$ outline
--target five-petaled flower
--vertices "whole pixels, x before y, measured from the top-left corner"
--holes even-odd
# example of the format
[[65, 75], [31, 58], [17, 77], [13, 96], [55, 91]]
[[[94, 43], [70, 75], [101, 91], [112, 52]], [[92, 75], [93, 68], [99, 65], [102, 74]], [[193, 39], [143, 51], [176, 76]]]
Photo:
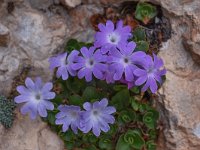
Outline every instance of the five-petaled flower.
[[72, 106], [66, 105], [60, 105], [58, 108], [58, 109], [60, 112], [56, 114], [56, 119], [55, 123], [58, 125], [62, 125], [62, 131], [65, 132], [69, 129], [69, 126], [71, 126], [71, 128], [76, 135], [78, 132], [78, 128], [80, 128], [80, 123], [81, 111], [79, 106], [75, 106], [71, 105]]
[[163, 67], [163, 63], [162, 59], [158, 58], [154, 53], [153, 55], [154, 61], [151, 56], [147, 55], [143, 64], [143, 68], [139, 69], [139, 68], [134, 71], [134, 74], [139, 77], [138, 78], [135, 82], [135, 85], [139, 85], [137, 86], [144, 84], [142, 91], [145, 91], [150, 87], [151, 92], [154, 93], [156, 92], [158, 88], [157, 83], [158, 81], [161, 85], [162, 81], [162, 78], [160, 78], [166, 74], [166, 69], [162, 69]]
[[31, 119], [35, 119], [37, 116], [38, 113], [41, 117], [47, 117], [47, 110], [53, 110], [54, 108], [54, 106], [52, 102], [49, 101], [55, 97], [55, 93], [50, 91], [53, 87], [53, 84], [50, 82], [43, 84], [41, 78], [36, 78], [35, 83], [29, 78], [27, 77], [25, 81], [26, 88], [24, 85], [17, 86], [17, 90], [21, 95], [18, 96], [14, 99], [16, 103], [25, 103], [21, 108], [21, 113], [24, 114], [29, 113]]
[[95, 34], [95, 39], [94, 46], [101, 49], [101, 52], [104, 54], [110, 51], [111, 49], [119, 47], [121, 45], [122, 45], [126, 44], [128, 39], [130, 38], [131, 34], [131, 30], [130, 26], [123, 26], [123, 22], [122, 21], [118, 21], [116, 25], [116, 29], [112, 21], [108, 20], [106, 23], [106, 25], [103, 25], [101, 22], [98, 26], [98, 27], [100, 31]]
[[67, 52], [66, 52], [62, 54], [60, 54], [56, 56], [51, 57], [49, 60], [50, 65], [50, 69], [52, 70], [58, 67], [56, 74], [57, 78], [61, 77], [61, 75], [63, 80], [67, 80], [69, 76], [70, 73], [71, 76], [75, 76], [76, 75], [76, 71], [72, 69], [71, 65], [72, 65], [79, 53], [77, 50], [73, 50], [68, 56], [67, 58]]
[[108, 132], [110, 128], [109, 125], [109, 124], [113, 124], [115, 122], [115, 118], [111, 115], [116, 112], [116, 110], [115, 108], [111, 106], [107, 106], [108, 104], [108, 100], [105, 98], [100, 101], [97, 101], [93, 103], [93, 104], [89, 102], [85, 102], [83, 105], [83, 107], [85, 110], [84, 112], [83, 110], [82, 116], [83, 120], [81, 122], [81, 129], [84, 133], [88, 133], [92, 128], [92, 132], [95, 134], [93, 135], [99, 136], [101, 131]]
[[110, 64], [110, 69], [114, 71], [113, 79], [116, 80], [120, 80], [123, 76], [124, 73], [125, 79], [126, 81], [131, 82], [134, 80], [134, 70], [138, 68], [137, 65], [141, 65], [141, 63], [144, 59], [146, 55], [145, 53], [140, 51], [141, 52], [134, 52], [135, 46], [136, 48], [136, 43], [134, 42], [130, 42], [126, 45], [121, 45], [119, 48], [119, 50], [112, 50], [111, 49], [110, 54], [108, 57], [108, 61]]
[[107, 57], [106, 55], [102, 55], [99, 49], [95, 51], [95, 47], [90, 47], [89, 49], [85, 47], [84, 47], [80, 49], [81, 53], [84, 56], [79, 56], [77, 59], [76, 63], [73, 64], [72, 67], [74, 70], [78, 70], [78, 78], [82, 79], [84, 76], [87, 82], [88, 80], [88, 82], [92, 80], [92, 74], [98, 79], [102, 79], [103, 77], [103, 72], [105, 72], [107, 68], [107, 65], [105, 64]]

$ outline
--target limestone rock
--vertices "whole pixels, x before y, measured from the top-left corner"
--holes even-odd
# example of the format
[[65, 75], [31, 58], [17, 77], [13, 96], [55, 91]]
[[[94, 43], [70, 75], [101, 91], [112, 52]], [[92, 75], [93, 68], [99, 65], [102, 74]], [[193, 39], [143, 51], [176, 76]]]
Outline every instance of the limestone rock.
[[19, 114], [18, 113], [14, 123], [14, 126], [10, 129], [5, 130], [4, 127], [0, 125], [0, 142], [1, 140], [0, 149], [3, 150], [14, 150], [12, 149], [19, 150], [63, 150], [63, 144], [62, 142], [56, 134], [51, 131], [50, 130], [47, 125], [38, 118], [34, 121], [29, 119], [28, 116], [24, 117], [23, 117]]
[[8, 47], [7, 46], [9, 42], [9, 32], [8, 28], [7, 28], [1, 24], [0, 25], [0, 46], [4, 47]]
[[[94, 32], [89, 24], [89, 17], [94, 13], [101, 13], [102, 9], [94, 5], [88, 5], [90, 6], [82, 5], [78, 6], [74, 9], [68, 10], [60, 6], [52, 6], [52, 2], [45, 5], [45, 0], [41, 1], [23, 0], [14, 0], [14, 8], [11, 13], [7, 11], [8, 1], [4, 0], [4, 2], [0, 1], [0, 38], [4, 35], [9, 37], [4, 47], [0, 46], [0, 94], [9, 95], [10, 91], [12, 88], [13, 79], [17, 76], [28, 66], [30, 66], [30, 70], [28, 74], [29, 77], [41, 76], [45, 82], [52, 79], [52, 74], [49, 70], [48, 58], [58, 52], [62, 52], [66, 42], [70, 38], [77, 38], [83, 41], [92, 41], [94, 36], [91, 36]], [[63, 150], [64, 146], [62, 140], [54, 133], [50, 130], [46, 124], [39, 119], [32, 121], [27, 117], [22, 116], [19, 112], [19, 105], [16, 111], [17, 116], [11, 129], [7, 130], [0, 126], [0, 150], [54, 150]], [[86, 17], [79, 17], [83, 15]]]
[[[168, 71], [166, 77], [166, 81], [160, 91], [160, 98], [159, 103], [162, 116], [162, 119], [164, 123], [164, 129], [163, 133], [164, 137], [164, 141], [162, 146], [158, 147], [158, 150], [200, 150], [199, 138], [200, 110], [200, 90], [199, 86], [200, 82], [200, 72], [199, 59], [200, 55], [199, 50], [199, 34], [200, 18], [195, 16], [199, 14], [200, 10], [199, 11], [200, 4], [198, 0], [194, 1], [184, 1], [180, 3], [180, 1], [172, 1], [174, 2], [166, 1], [160, 1], [161, 5], [165, 8], [165, 15], [167, 15], [171, 22], [173, 32], [172, 38], [165, 43], [163, 43], [163, 47], [159, 55], [164, 59], [165, 65]], [[159, 141], [161, 142], [163, 139]]]
[[80, 0], [60, 0], [63, 5], [68, 7], [73, 8], [81, 4], [82, 1]]

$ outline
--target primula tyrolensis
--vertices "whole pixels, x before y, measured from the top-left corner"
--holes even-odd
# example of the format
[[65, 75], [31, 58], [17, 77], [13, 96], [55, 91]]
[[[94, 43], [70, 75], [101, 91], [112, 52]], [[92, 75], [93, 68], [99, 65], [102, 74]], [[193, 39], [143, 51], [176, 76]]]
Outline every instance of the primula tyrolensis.
[[26, 87], [22, 85], [18, 86], [17, 85], [17, 90], [21, 95], [18, 96], [14, 99], [16, 103], [25, 103], [21, 108], [21, 113], [24, 114], [29, 113], [31, 119], [35, 119], [36, 118], [38, 114], [42, 117], [47, 117], [47, 110], [52, 110], [54, 109], [54, 105], [53, 104], [50, 100], [55, 98], [55, 93], [50, 91], [53, 87], [53, 84], [50, 82], [43, 84], [41, 78], [38, 77], [38, 79], [37, 77], [34, 83], [30, 78], [26, 78], [25, 83]]
[[91, 129], [96, 136], [99, 136], [101, 131], [108, 132], [110, 129], [109, 124], [113, 124], [115, 122], [115, 118], [111, 115], [116, 112], [116, 110], [115, 108], [111, 106], [107, 106], [108, 104], [108, 100], [105, 98], [100, 101], [97, 101], [93, 103], [87, 102], [83, 104], [83, 109], [84, 107], [85, 111], [83, 111], [82, 116], [83, 119], [81, 123], [81, 129], [84, 133], [88, 133]]
[[[59, 79], [61, 76], [63, 80], [67, 80], [70, 74], [72, 77], [77, 75], [79, 79], [85, 78], [87, 82], [91, 82], [94, 77], [100, 80], [104, 80], [108, 83], [118, 82], [127, 84], [129, 89], [134, 86], [143, 86], [142, 91], [146, 91], [149, 87], [151, 91], [154, 94], [158, 88], [157, 82], [162, 84], [162, 76], [166, 75], [166, 71], [163, 67], [163, 61], [154, 54], [153, 55], [153, 60], [152, 57], [141, 51], [135, 52], [136, 44], [135, 42], [129, 40], [131, 35], [131, 28], [128, 26], [124, 26], [122, 21], [117, 22], [116, 27], [113, 22], [109, 20], [104, 26], [101, 22], [98, 26], [100, 31], [95, 34], [95, 39], [94, 46], [89, 48], [85, 47], [81, 47], [80, 51], [74, 50], [69, 54], [66, 52], [50, 58], [49, 61], [51, 70], [57, 69], [56, 75]], [[111, 106], [107, 106], [109, 101], [105, 98], [94, 103], [86, 102], [82, 105], [85, 110], [81, 110], [80, 106], [66, 105], [57, 106], [59, 111], [56, 115], [55, 125], [62, 125], [62, 131], [66, 132], [70, 126], [74, 133], [77, 134], [79, 129], [84, 133], [88, 133], [91, 129], [95, 136], [100, 136], [101, 131], [108, 132], [110, 128], [109, 124], [113, 124], [116, 120], [112, 114], [116, 112], [115, 108]], [[24, 114], [29, 113], [31, 119], [35, 119], [38, 114], [42, 117], [47, 117], [47, 110], [54, 110], [54, 105], [50, 100], [55, 98], [55, 93], [50, 91], [54, 85], [50, 82], [43, 84], [41, 78], [36, 78], [34, 83], [30, 78], [26, 78], [25, 83], [26, 87], [21, 85], [17, 87], [17, 91], [21, 94], [15, 98], [15, 103], [25, 103], [21, 108], [21, 113]]]
[[116, 25], [116, 29], [112, 21], [108, 20], [105, 25], [101, 23], [98, 26], [98, 27], [100, 31], [95, 34], [95, 39], [94, 46], [101, 49], [101, 52], [104, 54], [108, 52], [113, 48], [117, 48], [118, 46], [126, 44], [128, 39], [130, 38], [131, 34], [131, 30], [130, 26], [123, 26], [123, 22], [122, 21], [118, 21]]

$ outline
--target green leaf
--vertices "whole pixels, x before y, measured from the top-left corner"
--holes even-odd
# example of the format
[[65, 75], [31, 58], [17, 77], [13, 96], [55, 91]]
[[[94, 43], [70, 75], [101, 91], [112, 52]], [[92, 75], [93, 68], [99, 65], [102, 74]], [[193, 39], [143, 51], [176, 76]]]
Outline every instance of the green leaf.
[[62, 103], [63, 99], [61, 95], [56, 95], [56, 96], [53, 100], [52, 102], [57, 104], [58, 105]]
[[143, 121], [146, 126], [151, 129], [154, 129], [156, 127], [156, 123], [159, 117], [159, 113], [157, 111], [153, 110], [150, 110], [146, 112], [143, 117]]
[[99, 139], [92, 134], [88, 134], [88, 139], [90, 143], [96, 143], [98, 140]]
[[99, 142], [99, 146], [101, 149], [112, 150], [113, 148], [112, 142], [109, 137], [104, 136], [100, 138]]
[[144, 147], [145, 142], [144, 140], [138, 132], [139, 131], [129, 130], [125, 133], [124, 137], [124, 141], [132, 147], [136, 149], [142, 149], [143, 145]]
[[132, 149], [129, 144], [126, 144], [128, 143], [124, 141], [124, 135], [121, 135], [118, 140], [117, 142], [116, 149], [117, 150], [131, 150]]
[[150, 131], [149, 129], [148, 135], [149, 133], [149, 138], [152, 139], [156, 139], [157, 135], [157, 134], [156, 130], [152, 129]]
[[139, 111], [143, 113], [144, 112], [146, 111], [146, 104], [143, 104], [143, 103], [139, 105]]
[[140, 106], [139, 102], [133, 98], [130, 98], [132, 108], [134, 109], [132, 110], [138, 111], [139, 110], [139, 106]]
[[118, 110], [122, 110], [122, 109], [127, 107], [129, 104], [129, 102], [130, 94], [128, 89], [123, 89], [125, 90], [120, 91], [113, 96], [111, 100], [111, 104], [115, 106], [117, 109]]
[[146, 143], [147, 150], [156, 150], [156, 145], [154, 141], [152, 140], [151, 140]]
[[133, 33], [134, 37], [134, 41], [146, 41], [146, 37], [145, 30], [141, 27], [139, 27], [135, 29]]
[[67, 89], [69, 89], [70, 92], [76, 93], [76, 94], [80, 92], [81, 90], [86, 88], [86, 84], [84, 80], [81, 80], [77, 78], [70, 78], [66, 81], [66, 85]]
[[150, 20], [150, 19], [154, 18], [157, 14], [157, 12], [156, 7], [148, 3], [138, 3], [136, 8], [135, 17], [137, 19], [141, 21], [145, 24], [147, 24]]
[[86, 88], [83, 93], [82, 97], [84, 101], [88, 101], [96, 99], [99, 99], [100, 98], [100, 94], [96, 89], [96, 88], [90, 86]]
[[70, 39], [67, 43], [65, 49], [66, 51], [71, 52], [73, 50], [79, 50], [81, 47], [78, 41], [74, 39]]
[[109, 135], [114, 135], [116, 133], [117, 129], [118, 128], [116, 124], [112, 124], [111, 126], [110, 124], [110, 130], [106, 133]]
[[98, 150], [95, 145], [88, 145], [90, 146], [84, 149], [85, 150]]
[[47, 118], [48, 122], [52, 125], [55, 125], [55, 119], [56, 121], [55, 115], [57, 115], [53, 112], [48, 112], [48, 114]]
[[70, 105], [76, 105], [81, 106], [83, 104], [83, 100], [81, 96], [74, 94], [76, 95], [72, 95], [69, 97], [69, 101]]
[[139, 94], [140, 92], [140, 88], [138, 87], [134, 87], [129, 90], [135, 94]]
[[136, 51], [142, 51], [147, 52], [149, 48], [149, 43], [146, 41], [140, 41], [136, 42], [137, 46], [135, 50]]
[[75, 137], [74, 133], [70, 130], [68, 130], [68, 131], [64, 133], [62, 131], [60, 135], [63, 140], [66, 141], [73, 141], [74, 137]]
[[124, 89], [127, 89], [127, 86], [125, 85], [114, 85], [113, 88], [115, 91], [120, 91]]
[[66, 141], [68, 142], [65, 141], [65, 145], [67, 149], [67, 150], [71, 150], [75, 148], [75, 143], [74, 142], [70, 142]]
[[120, 123], [128, 123], [135, 120], [136, 115], [135, 112], [134, 112], [130, 110], [125, 110], [121, 112], [120, 113], [118, 119]]

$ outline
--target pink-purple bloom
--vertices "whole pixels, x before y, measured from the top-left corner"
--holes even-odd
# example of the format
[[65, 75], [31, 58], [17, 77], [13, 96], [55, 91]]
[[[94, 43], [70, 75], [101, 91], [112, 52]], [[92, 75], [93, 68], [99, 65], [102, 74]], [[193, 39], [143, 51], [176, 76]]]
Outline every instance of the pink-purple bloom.
[[105, 25], [101, 23], [98, 26], [98, 27], [100, 31], [95, 34], [95, 39], [94, 46], [101, 49], [101, 52], [104, 54], [108, 52], [113, 48], [117, 48], [118, 46], [126, 44], [128, 39], [130, 38], [131, 34], [131, 30], [130, 26], [123, 26], [123, 22], [122, 21], [118, 21], [116, 25], [116, 29], [112, 21], [108, 20]]
[[101, 54], [100, 50], [96, 50], [95, 52], [95, 47], [90, 47], [89, 49], [85, 47], [84, 47], [80, 49], [82, 56], [79, 56], [77, 59], [76, 64], [75, 62], [72, 66], [73, 69], [78, 71], [78, 73], [77, 74], [79, 79], [82, 79], [84, 76], [87, 82], [88, 80], [88, 82], [92, 80], [92, 75], [93, 75], [98, 79], [102, 79], [103, 77], [103, 72], [105, 72], [107, 68], [107, 64], [105, 64], [107, 59], [107, 56]]
[[72, 130], [76, 135], [78, 132], [78, 128], [80, 128], [80, 123], [81, 111], [79, 106], [75, 106], [71, 105], [72, 106], [66, 105], [60, 105], [58, 108], [58, 109], [60, 112], [56, 114], [56, 119], [55, 123], [58, 125], [62, 125], [62, 131], [65, 132], [69, 129], [69, 125], [70, 126]]
[[83, 132], [84, 133], [88, 133], [91, 129], [95, 136], [99, 136], [101, 131], [108, 132], [110, 129], [109, 124], [113, 124], [115, 122], [115, 118], [111, 115], [116, 112], [116, 110], [115, 108], [111, 106], [107, 106], [108, 104], [108, 100], [105, 98], [100, 101], [97, 101], [93, 103], [87, 102], [86, 101], [83, 105], [83, 109], [84, 107], [85, 111], [83, 111], [82, 116], [83, 120], [81, 122], [81, 129]]
[[152, 59], [152, 57], [148, 55], [146, 56], [144, 64], [143, 63], [143, 68], [139, 69], [139, 68], [134, 71], [134, 74], [138, 77], [136, 81], [135, 80], [135, 85], [139, 86], [140, 85], [144, 84], [142, 91], [146, 91], [149, 87], [152, 93], [154, 93], [158, 90], [157, 82], [162, 83], [162, 78], [160, 78], [166, 74], [166, 69], [163, 69], [163, 63], [162, 59], [158, 58], [154, 53], [153, 56], [154, 59]]
[[76, 75], [76, 71], [72, 69], [71, 65], [72, 65], [79, 53], [77, 50], [75, 50], [71, 52], [68, 56], [67, 58], [67, 52], [66, 52], [62, 54], [60, 54], [56, 56], [51, 57], [49, 60], [50, 65], [50, 69], [53, 70], [56, 68], [58, 68], [56, 74], [57, 78], [62, 77], [63, 80], [67, 80], [69, 76], [70, 73], [71, 76], [75, 76]]
[[55, 93], [50, 91], [53, 87], [53, 84], [50, 82], [43, 84], [41, 78], [37, 77], [34, 83], [28, 76], [25, 81], [26, 88], [24, 85], [17, 86], [17, 90], [20, 94], [20, 95], [15, 97], [14, 101], [17, 103], [25, 103], [21, 108], [21, 113], [24, 114], [29, 113], [31, 119], [35, 119], [36, 118], [38, 114], [42, 117], [47, 117], [47, 110], [53, 110], [54, 108], [53, 102], [49, 101], [55, 97]]
[[129, 82], [132, 82], [134, 79], [134, 70], [138, 68], [137, 65], [141, 65], [141, 63], [145, 57], [146, 55], [145, 53], [140, 51], [141, 52], [134, 52], [135, 46], [136, 48], [136, 43], [134, 42], [130, 42], [126, 45], [123, 45], [119, 46], [119, 50], [115, 49], [110, 51], [110, 55], [108, 57], [108, 61], [110, 64], [110, 69], [114, 71], [114, 74], [113, 79], [116, 80], [120, 80], [123, 76], [124, 75], [125, 80]]

